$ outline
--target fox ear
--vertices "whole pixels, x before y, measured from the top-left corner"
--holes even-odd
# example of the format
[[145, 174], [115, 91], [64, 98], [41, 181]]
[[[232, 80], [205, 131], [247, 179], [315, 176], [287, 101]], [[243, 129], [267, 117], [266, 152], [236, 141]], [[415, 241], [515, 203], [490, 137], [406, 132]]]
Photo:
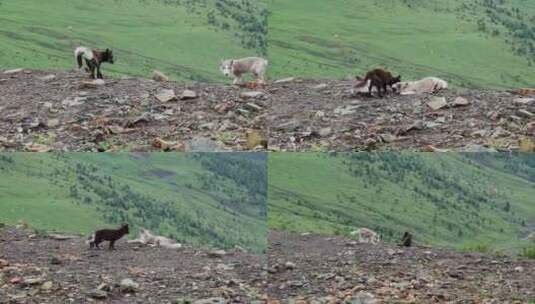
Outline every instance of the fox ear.
[[234, 63], [234, 60], [231, 60], [230, 63], [231, 67]]

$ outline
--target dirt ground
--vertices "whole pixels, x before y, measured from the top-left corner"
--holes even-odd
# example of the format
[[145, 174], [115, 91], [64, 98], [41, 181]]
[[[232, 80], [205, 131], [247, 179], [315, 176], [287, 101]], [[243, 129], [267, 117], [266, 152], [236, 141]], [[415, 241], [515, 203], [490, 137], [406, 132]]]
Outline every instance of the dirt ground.
[[[170, 82], [158, 82], [146, 79], [105, 79], [104, 84], [94, 84], [84, 73], [71, 71], [40, 71], [25, 70], [7, 74], [0, 73], [0, 109], [2, 116], [0, 123], [0, 147], [9, 151], [158, 151], [162, 150], [183, 151], [224, 151], [261, 150], [265, 140], [267, 104], [267, 96], [261, 92], [232, 86], [203, 84], [187, 85]], [[172, 90], [171, 95], [165, 96], [168, 90]]]
[[265, 86], [243, 87], [219, 84], [184, 84], [143, 79], [105, 79], [104, 84], [94, 84], [82, 72], [22, 70], [6, 74], [0, 71], [0, 110], [4, 116], [0, 123], [0, 148], [9, 151], [239, 151], [247, 150], [270, 151], [342, 151], [387, 150], [438, 151], [445, 149], [467, 151], [484, 151], [488, 149], [533, 151], [535, 134], [535, 97], [525, 97], [506, 92], [489, 92], [453, 89], [433, 94], [406, 96], [392, 95], [382, 98], [353, 94], [353, 82], [332, 80], [309, 80], [291, 79], [269, 83]]
[[[44, 235], [35, 235], [31, 231], [12, 228], [6, 228], [0, 231], [0, 303], [87, 303], [92, 302], [107, 303], [254, 303], [262, 297], [261, 293], [265, 284], [265, 256], [249, 254], [238, 251], [230, 251], [221, 256], [213, 254], [213, 250], [191, 248], [169, 249], [130, 244], [123, 240], [116, 242], [116, 251], [108, 251], [106, 242], [101, 250], [89, 250], [84, 238], [78, 237], [66, 240], [57, 240]], [[131, 279], [137, 287], [126, 291], [120, 282], [125, 279]]]
[[268, 293], [272, 299], [285, 303], [294, 303], [299, 300], [303, 303], [479, 303], [527, 303], [535, 298], [535, 261], [490, 256], [476, 253], [460, 253], [437, 249], [412, 247], [408, 248], [382, 244], [358, 244], [352, 240], [339, 237], [316, 235], [303, 235], [278, 231], [272, 231], [269, 237], [270, 248], [268, 252]]
[[508, 150], [516, 150], [520, 148], [520, 141], [526, 138], [533, 139], [535, 135], [535, 98], [518, 96], [507, 92], [488, 92], [452, 89], [434, 94], [403, 96], [391, 94], [384, 98], [370, 97], [353, 93], [353, 82], [347, 81], [315, 80], [297, 80], [272, 84], [268, 90], [270, 97], [270, 109], [267, 123], [270, 127], [270, 146], [273, 150], [294, 151], [338, 151], [393, 150], [431, 151], [439, 149], [470, 150], [482, 150], [487, 147]]

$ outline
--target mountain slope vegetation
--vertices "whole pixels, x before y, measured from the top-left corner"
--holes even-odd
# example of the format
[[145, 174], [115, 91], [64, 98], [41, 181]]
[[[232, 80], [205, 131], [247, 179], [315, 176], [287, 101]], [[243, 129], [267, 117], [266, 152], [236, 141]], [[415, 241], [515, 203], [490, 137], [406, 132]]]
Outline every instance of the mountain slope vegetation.
[[97, 228], [112, 227], [125, 222], [132, 225], [131, 237], [136, 237], [139, 230], [143, 227], [185, 243], [223, 247], [241, 246], [259, 252], [266, 248], [266, 172], [264, 154], [245, 154], [235, 156], [228, 154], [168, 154], [162, 153], [140, 154], [103, 154], [89, 153], [41, 154], [14, 153], [0, 155], [0, 221], [9, 224], [13, 224], [24, 218], [35, 229], [82, 233], [86, 234]]
[[268, 219], [270, 228], [302, 232], [308, 231], [332, 234], [347, 234], [355, 228], [366, 227], [376, 230], [388, 241], [399, 241], [404, 231], [411, 231], [417, 237], [417, 243], [471, 250], [490, 250], [502, 252], [518, 252], [530, 243], [525, 238], [535, 230], [535, 206], [532, 200], [535, 194], [535, 169], [533, 157], [529, 155], [471, 154], [380, 153], [327, 154], [306, 153], [302, 154], [278, 154], [270, 156], [268, 180], [269, 185], [268, 204], [269, 208]]
[[112, 1], [54, 0], [47, 1], [25, 0], [2, 0], [0, 6], [0, 43], [3, 47], [0, 51], [0, 66], [4, 68], [63, 69], [74, 68], [73, 49], [79, 45], [114, 49], [116, 64], [104, 67], [104, 74], [148, 77], [154, 69], [162, 70], [175, 80], [220, 81], [224, 79], [218, 70], [219, 60], [225, 57], [235, 57], [266, 53], [267, 41], [267, 9], [263, 1], [239, 0], [204, 0], [200, 1], [184, 0], [116, 0]]
[[277, 77], [296, 76], [311, 78], [351, 78], [375, 67], [382, 66], [402, 75], [406, 80], [432, 76], [444, 78], [455, 86], [483, 88], [499, 88], [532, 86], [535, 80], [533, 72], [535, 48], [535, 7], [531, 1], [521, 0], [480, 0], [476, 1], [458, 0], [449, 1], [399, 0], [376, 1], [358, 0], [335, 0], [331, 1], [313, 0], [302, 1], [270, 0], [269, 5], [269, 56], [272, 63], [272, 74]]

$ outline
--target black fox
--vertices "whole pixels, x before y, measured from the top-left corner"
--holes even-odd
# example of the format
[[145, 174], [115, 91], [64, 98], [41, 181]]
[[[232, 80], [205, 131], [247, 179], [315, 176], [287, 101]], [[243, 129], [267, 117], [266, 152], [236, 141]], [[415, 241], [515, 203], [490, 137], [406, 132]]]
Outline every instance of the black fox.
[[99, 244], [104, 241], [109, 241], [109, 249], [112, 250], [114, 249], [114, 242], [121, 238], [125, 235], [129, 233], [129, 228], [128, 224], [124, 224], [118, 229], [104, 229], [96, 231], [92, 236], [89, 241], [90, 249], [94, 247], [100, 249]]

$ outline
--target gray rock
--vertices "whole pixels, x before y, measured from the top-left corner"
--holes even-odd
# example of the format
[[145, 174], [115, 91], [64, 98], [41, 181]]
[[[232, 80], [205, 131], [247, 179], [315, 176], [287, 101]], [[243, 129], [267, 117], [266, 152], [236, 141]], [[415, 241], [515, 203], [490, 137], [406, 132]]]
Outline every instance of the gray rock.
[[192, 139], [187, 142], [187, 152], [221, 152], [225, 150], [216, 142], [208, 138], [202, 137], [199, 137]]
[[108, 297], [108, 293], [104, 291], [97, 289], [95, 289], [88, 292], [86, 292], [86, 295], [91, 298], [96, 299], [104, 299]]
[[496, 152], [498, 151], [492, 148], [488, 148], [481, 145], [471, 144], [468, 145], [460, 149], [460, 152], [482, 153], [485, 152]]
[[349, 115], [355, 113], [359, 107], [360, 106], [354, 105], [347, 105], [345, 106], [341, 106], [334, 109], [334, 114], [343, 116], [345, 115]]
[[528, 118], [532, 118], [535, 114], [534, 114], [527, 110], [523, 109], [519, 109], [517, 112], [517, 116], [518, 115], [522, 117]]
[[287, 261], [284, 265], [286, 269], [291, 270], [295, 269], [296, 268], [296, 264], [288, 261], [288, 263]]
[[470, 104], [470, 103], [466, 98], [462, 97], [457, 97], [454, 101], [454, 103], [453, 101], [454, 106], [466, 106]]
[[139, 288], [139, 284], [135, 282], [132, 279], [126, 278], [120, 281], [119, 287], [122, 293], [132, 293], [136, 292]]
[[353, 296], [345, 302], [347, 303], [354, 304], [374, 304], [378, 303], [374, 296], [370, 293], [364, 292], [359, 292], [359, 293]]
[[332, 134], [332, 128], [328, 127], [324, 127], [326, 128], [321, 128], [318, 132], [321, 137], [326, 137]]
[[287, 77], [289, 78], [285, 78], [277, 80], [273, 83], [277, 84], [284, 83], [292, 82], [296, 79], [293, 77]]
[[257, 98], [264, 95], [264, 93], [263, 92], [255, 91], [249, 91], [245, 92], [242, 92], [240, 95], [240, 97], [244, 99]]
[[46, 122], [46, 126], [49, 128], [54, 128], [60, 125], [60, 123], [59, 119], [50, 119]]
[[51, 74], [38, 78], [41, 80], [47, 82], [45, 81], [50, 81], [55, 79], [57, 77], [53, 74]]
[[167, 102], [172, 101], [177, 99], [174, 90], [170, 89], [162, 89], [155, 94], [156, 99], [160, 101], [161, 102]]
[[263, 108], [260, 106], [254, 103], [249, 102], [244, 105], [245, 108], [254, 112], [259, 111], [261, 111]]
[[23, 69], [22, 68], [18, 68], [16, 69], [8, 70], [3, 72], [3, 74], [13, 74], [18, 73], [23, 71]]
[[312, 89], [320, 91], [318, 90], [322, 90], [328, 87], [328, 85], [326, 83], [322, 83], [311, 87]]
[[212, 297], [214, 298], [209, 298], [196, 300], [192, 303], [195, 304], [225, 304], [227, 303], [225, 299], [220, 297]]
[[512, 101], [516, 104], [523, 105], [529, 104], [535, 101], [535, 98], [517, 98]]
[[432, 110], [436, 111], [443, 108], [447, 106], [447, 102], [445, 97], [434, 97], [430, 100], [432, 101], [427, 102], [427, 104]]
[[184, 90], [181, 95], [180, 98], [182, 100], [193, 99], [198, 98], [198, 96], [196, 92], [192, 90]]

